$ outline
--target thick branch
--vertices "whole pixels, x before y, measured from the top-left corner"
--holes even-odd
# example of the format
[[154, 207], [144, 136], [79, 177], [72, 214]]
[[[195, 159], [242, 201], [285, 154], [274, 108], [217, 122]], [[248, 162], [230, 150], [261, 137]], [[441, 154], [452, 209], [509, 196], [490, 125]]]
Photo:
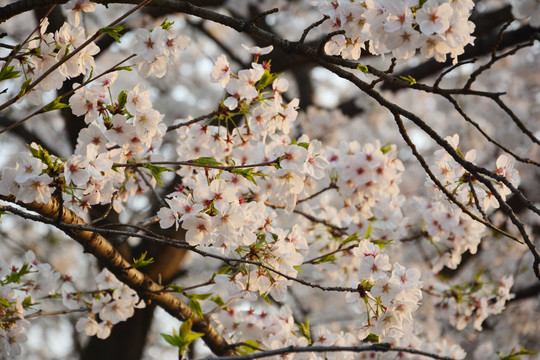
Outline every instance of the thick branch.
[[[194, 316], [193, 331], [206, 333], [203, 339], [210, 349], [217, 355], [232, 355], [235, 353], [229, 349], [227, 343], [207, 319], [201, 319], [191, 311], [188, 305], [170, 293], [162, 292], [163, 287], [155, 282], [149, 277], [131, 266], [105, 237], [97, 233], [88, 231], [63, 229], [67, 234], [82, 245], [87, 252], [92, 254], [123, 282], [135, 290], [146, 301], [160, 306], [173, 316], [182, 321]], [[34, 202], [29, 204], [17, 203], [25, 208], [50, 219], [60, 219], [60, 223], [75, 225], [86, 225], [85, 221], [68, 209], [62, 206], [54, 198], [46, 204]], [[1, 198], [6, 201], [15, 202], [14, 196]]]

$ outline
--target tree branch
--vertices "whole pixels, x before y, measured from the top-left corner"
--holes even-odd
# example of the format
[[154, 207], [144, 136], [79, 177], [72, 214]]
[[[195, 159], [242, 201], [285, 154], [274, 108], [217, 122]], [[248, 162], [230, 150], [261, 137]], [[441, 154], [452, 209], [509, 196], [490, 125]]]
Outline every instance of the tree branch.
[[[375, 344], [360, 346], [317, 346], [297, 347], [291, 346], [279, 349], [256, 352], [251, 354], [241, 356], [215, 357], [207, 357], [202, 360], [247, 360], [258, 359], [278, 355], [283, 355], [293, 353], [301, 353], [352, 352], [356, 353], [367, 352], [393, 352], [414, 354], [440, 360], [453, 360], [451, 358], [415, 349], [400, 347], [394, 347], [387, 343], [378, 343], [380, 344]], [[399, 354], [395, 357], [400, 358]]]
[[[158, 305], [174, 317], [182, 321], [194, 316], [193, 331], [205, 333], [203, 339], [210, 349], [217, 355], [232, 355], [235, 353], [229, 349], [227, 343], [218, 332], [210, 323], [208, 319], [202, 319], [193, 313], [188, 305], [170, 293], [162, 293], [163, 287], [155, 282], [148, 276], [134, 268], [130, 264], [105, 237], [95, 232], [80, 230], [69, 229], [57, 226], [73, 239], [82, 245], [85, 251], [92, 254], [110, 270], [121, 281], [136, 291], [140, 297], [148, 302]], [[46, 204], [34, 202], [29, 204], [16, 203], [28, 210], [33, 211], [49, 219], [55, 219], [59, 218], [61, 223], [86, 226], [86, 222], [70, 210], [61, 206], [58, 201], [53, 198]], [[0, 198], [10, 202], [15, 202], [14, 196]]]

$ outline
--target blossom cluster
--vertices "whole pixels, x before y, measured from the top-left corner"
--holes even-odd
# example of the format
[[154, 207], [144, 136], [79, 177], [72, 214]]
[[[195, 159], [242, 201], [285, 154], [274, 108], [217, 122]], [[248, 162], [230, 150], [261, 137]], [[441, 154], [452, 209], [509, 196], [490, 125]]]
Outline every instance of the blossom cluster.
[[68, 309], [78, 310], [81, 309], [88, 309], [87, 317], [80, 317], [75, 326], [78, 332], [83, 332], [89, 336], [96, 336], [101, 339], [105, 339], [110, 335], [111, 329], [115, 324], [124, 321], [133, 316], [135, 308], [145, 308], [145, 302], [140, 300], [136, 292], [120, 281], [108, 270], [105, 267], [95, 278], [99, 291], [93, 292], [91, 299], [85, 299], [83, 294], [76, 292], [70, 292], [63, 288], [62, 293], [62, 298], [64, 306]]
[[[304, 324], [296, 324], [291, 310], [287, 305], [280, 308], [279, 313], [251, 308], [247, 309], [236, 309], [232, 307], [226, 311], [216, 314], [216, 321], [225, 338], [235, 343], [243, 342], [264, 349], [275, 349], [293, 346], [297, 347], [308, 346], [323, 346], [334, 347], [354, 346], [358, 344], [358, 340], [352, 333], [345, 331], [333, 331], [325, 326], [309, 327], [309, 321]], [[445, 341], [422, 341], [420, 336], [422, 335], [418, 329], [412, 328], [402, 337], [398, 338], [387, 337], [384, 341], [394, 346], [419, 349], [442, 356], [457, 359], [465, 359], [465, 353], [461, 347], [450, 344]], [[334, 352], [292, 353], [271, 357], [273, 359], [298, 359], [302, 360], [335, 359], [368, 359], [377, 358], [382, 360], [399, 358], [404, 359], [415, 359], [417, 355], [400, 352], [396, 353], [392, 352], [386, 353], [369, 352], [357, 353], [332, 351]], [[245, 350], [251, 349], [245, 346]]]
[[339, 34], [332, 37], [325, 46], [326, 53], [330, 55], [341, 55], [345, 58], [356, 60], [360, 58], [361, 52], [369, 42], [369, 51], [376, 56], [391, 53], [393, 57], [400, 59], [408, 59], [415, 55], [419, 48], [422, 55], [429, 58], [433, 57], [440, 62], [444, 62], [449, 53], [454, 60], [462, 53], [465, 46], [473, 43], [474, 39], [471, 35], [474, 29], [474, 24], [468, 20], [474, 5], [472, 0], [453, 1], [441, 0], [420, 1], [416, 0], [341, 0], [335, 1], [317, 0], [313, 2], [324, 15], [328, 16], [328, 20], [324, 25], [327, 32], [344, 30], [345, 34]]
[[17, 259], [10, 264], [0, 257], [0, 357], [8, 359], [18, 357], [21, 353], [21, 344], [27, 340], [26, 334], [31, 324], [25, 317], [32, 313], [37, 313], [44, 308], [43, 303], [45, 299], [54, 299], [60, 296], [60, 287], [63, 306], [68, 310], [88, 310], [88, 316], [80, 318], [77, 323], [76, 329], [89, 335], [96, 335], [102, 339], [108, 337], [113, 325], [125, 320], [132, 316], [135, 308], [141, 308], [145, 306], [144, 302], [139, 300], [137, 293], [121, 282], [111, 273], [107, 269], [103, 269], [96, 279], [98, 290], [92, 293], [65, 290], [72, 284], [68, 275], [63, 277], [48, 264], [40, 262], [32, 251], [26, 251], [22, 264]]
[[324, 214], [315, 210], [315, 214], [329, 220], [331, 216], [335, 222], [339, 218], [338, 224], [349, 226], [349, 231], [364, 234], [371, 228], [373, 238], [387, 240], [400, 238], [403, 234], [406, 221], [401, 210], [401, 205], [404, 199], [400, 194], [399, 185], [404, 168], [402, 163], [397, 157], [397, 147], [389, 144], [383, 146], [378, 142], [361, 145], [355, 141], [351, 142], [341, 142], [338, 147], [328, 147], [326, 151], [332, 169], [336, 177], [336, 185], [339, 196], [335, 203], [337, 216], [332, 216], [334, 212], [330, 206], [325, 206]]
[[157, 78], [162, 78], [167, 72], [167, 65], [178, 62], [178, 52], [187, 49], [190, 44], [190, 38], [186, 36], [175, 34], [170, 31], [172, 24], [165, 21], [162, 25], [151, 30], [143, 29], [138, 29], [135, 33], [136, 41], [133, 48], [133, 52], [138, 55], [134, 59], [138, 64], [138, 71], [141, 76], [145, 78], [153, 74]]
[[[474, 220], [455, 204], [449, 202], [441, 191], [431, 179], [427, 178], [426, 185], [431, 191], [432, 199], [418, 199], [425, 224], [425, 232], [437, 248], [438, 256], [433, 259], [433, 271], [438, 272], [445, 266], [454, 270], [459, 265], [463, 253], [468, 251], [472, 254], [476, 253], [478, 246], [485, 231], [485, 226]], [[433, 172], [447, 191], [468, 208], [472, 213], [479, 214], [500, 206], [494, 195], [487, 187], [472, 176], [444, 150], [439, 150], [435, 152]], [[514, 162], [505, 155], [501, 155], [497, 160], [495, 173], [503, 177], [516, 187], [519, 182], [519, 174], [514, 168]], [[510, 193], [510, 189], [503, 183], [499, 181], [493, 181], [494, 187], [503, 200]], [[445, 139], [457, 152], [461, 153], [458, 146], [460, 137], [456, 134]], [[467, 161], [472, 162], [476, 159], [476, 150], [469, 150], [462, 158]]]
[[115, 72], [102, 78], [91, 87], [86, 87], [76, 92], [70, 99], [70, 104], [74, 114], [84, 116], [88, 126], [80, 131], [74, 154], [63, 165], [63, 171], [65, 191], [64, 198], [75, 210], [82, 211], [93, 205], [113, 202], [117, 211], [121, 209], [121, 203], [127, 201], [128, 197], [143, 191], [147, 186], [143, 178], [148, 178], [148, 182], [154, 182], [153, 177], [143, 170], [135, 172], [129, 170], [117, 171], [112, 165], [143, 160], [151, 160], [155, 158], [154, 149], [159, 148], [166, 130], [162, 114], [152, 108], [149, 91], [145, 89], [143, 84], [138, 84], [132, 89], [120, 93], [117, 100], [107, 100], [107, 92], [118, 76]]
[[[112, 203], [117, 211], [121, 210], [123, 202], [136, 193], [141, 193], [150, 185], [155, 185], [155, 178], [148, 169], [118, 171], [113, 165], [144, 159], [151, 160], [155, 158], [153, 151], [159, 147], [166, 130], [162, 114], [152, 108], [150, 93], [141, 82], [130, 90], [119, 92], [117, 99], [112, 98], [111, 87], [118, 77], [118, 72], [110, 70], [85, 82], [85, 86], [74, 84], [74, 93], [69, 99], [69, 106], [74, 116], [83, 116], [88, 126], [80, 131], [75, 152], [67, 159], [56, 158], [34, 143], [30, 149], [31, 154], [23, 153], [8, 166], [3, 169], [0, 178], [0, 195], [15, 196], [16, 200], [26, 203], [37, 202], [48, 203], [54, 190], [61, 190], [65, 205], [82, 216], [92, 205]], [[26, 43], [27, 54], [17, 68], [30, 80], [43, 74], [55, 64], [60, 63], [60, 68], [52, 72], [29, 93], [37, 104], [42, 102], [41, 92], [60, 88], [65, 80], [82, 74], [93, 73], [95, 65], [92, 56], [100, 50], [93, 42], [82, 46], [85, 41], [85, 33], [80, 24], [80, 11], [91, 12], [96, 6], [83, 1], [73, 1], [68, 4], [70, 23], [66, 23], [55, 34], [45, 32], [49, 22], [45, 18], [41, 24], [38, 37]], [[167, 63], [178, 61], [178, 51], [186, 48], [189, 44], [189, 38], [182, 36], [177, 36], [170, 31], [172, 24], [165, 22], [152, 30], [139, 29], [136, 35], [137, 41], [133, 48], [137, 58], [141, 75], [145, 77], [153, 73], [158, 77], [164, 76]], [[75, 51], [80, 51], [66, 62], [64, 57]]]
[[[80, 24], [80, 17], [75, 15], [82, 11], [89, 12], [94, 10], [95, 4], [89, 4], [84, 7], [70, 12], [69, 22], [64, 23], [60, 29], [53, 33], [46, 33], [49, 22], [46, 17], [41, 23], [37, 35], [24, 44], [20, 56], [16, 56], [19, 61], [13, 62], [14, 70], [24, 74], [24, 80], [31, 81], [45, 75], [54, 66], [61, 63], [57, 70], [51, 72], [27, 94], [29, 100], [35, 104], [42, 104], [42, 93], [61, 88], [66, 79], [84, 75], [95, 67], [94, 56], [99, 52], [99, 48], [93, 41], [82, 47], [87, 38], [85, 30]], [[66, 62], [65, 58], [76, 50], [80, 50]], [[70, 1], [70, 6], [74, 6], [74, 2]]]
[[60, 274], [54, 271], [49, 264], [39, 262], [32, 251], [28, 251], [25, 255], [22, 265], [15, 262], [8, 264], [4, 259], [0, 258], [0, 357], [9, 359], [21, 355], [21, 344], [27, 340], [26, 332], [30, 325], [29, 321], [25, 320], [25, 312], [36, 309], [39, 305], [40, 299], [49, 295], [54, 295], [59, 285]]
[[337, 267], [348, 277], [343, 283], [357, 288], [359, 293], [348, 293], [346, 297], [349, 304], [357, 304], [357, 310], [360, 314], [355, 330], [355, 336], [362, 341], [371, 334], [376, 334], [382, 339], [391, 338], [401, 338], [412, 325], [412, 315], [417, 309], [422, 296], [421, 289], [420, 272], [416, 269], [408, 269], [396, 262], [392, 264], [387, 254], [377, 245], [367, 240], [362, 240], [352, 250], [345, 252], [339, 260], [324, 265], [322, 272], [326, 273], [333, 267]]
[[100, 78], [90, 86], [79, 89], [70, 98], [71, 111], [76, 115], [84, 116], [88, 126], [80, 131], [75, 152], [66, 160], [54, 156], [35, 144], [31, 144], [30, 153], [21, 153], [15, 160], [12, 166], [2, 169], [0, 184], [0, 195], [13, 195], [19, 201], [26, 203], [36, 201], [47, 203], [55, 189], [61, 189], [64, 202], [71, 209], [80, 214], [85, 213], [92, 205], [114, 203], [115, 209], [120, 210], [123, 202], [130, 197], [148, 187], [141, 177], [147, 176], [149, 183], [155, 183], [154, 177], [145, 169], [135, 173], [128, 169], [119, 172], [112, 166], [140, 159], [152, 160], [153, 149], [158, 148], [167, 129], [162, 120], [162, 115], [153, 109], [149, 97], [149, 93], [141, 83], [128, 91], [121, 92], [116, 101], [108, 98], [110, 88], [118, 76], [114, 72]]
[[488, 316], [498, 314], [505, 308], [506, 302], [515, 296], [510, 291], [514, 283], [513, 276], [504, 276], [499, 282], [485, 282], [480, 280], [481, 272], [475, 277], [474, 281], [457, 286], [451, 286], [440, 283], [429, 287], [426, 291], [432, 291], [434, 295], [440, 296], [440, 300], [436, 302], [435, 306], [443, 312], [439, 314], [445, 318], [450, 319], [450, 323], [458, 330], [464, 329], [472, 321], [477, 332], [482, 330], [482, 324]]

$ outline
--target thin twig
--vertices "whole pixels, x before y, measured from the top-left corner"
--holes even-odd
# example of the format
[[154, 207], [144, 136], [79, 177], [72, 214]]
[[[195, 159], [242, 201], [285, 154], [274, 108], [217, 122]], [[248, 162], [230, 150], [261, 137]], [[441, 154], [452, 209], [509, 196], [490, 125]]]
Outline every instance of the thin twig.
[[237, 356], [230, 356], [216, 357], [210, 356], [203, 359], [204, 360], [251, 360], [280, 355], [295, 353], [320, 353], [343, 352], [351, 352], [355, 353], [368, 352], [393, 352], [414, 354], [440, 360], [454, 360], [451, 358], [411, 348], [399, 347], [394, 347], [388, 343], [377, 343], [379, 344], [374, 344], [359, 346], [315, 346], [299, 347], [291, 346], [278, 349], [255, 352], [250, 354]]
[[486, 131], [476, 122], [469, 117], [461, 107], [457, 101], [450, 95], [441, 95], [444, 97], [450, 102], [451, 102], [456, 110], [462, 117], [466, 121], [475, 127], [487, 140], [507, 153], [511, 156], [518, 161], [525, 163], [531, 164], [540, 167], [540, 163], [535, 161], [528, 158], [524, 158], [518, 155], [508, 148], [498, 142], [488, 135]]
[[337, 31], [336, 31], [328, 33], [320, 43], [318, 49], [317, 53], [321, 55], [325, 54], [324, 48], [327, 42], [330, 41], [333, 36], [338, 35], [345, 34], [345, 30], [339, 30]]
[[89, 79], [78, 86], [67, 92], [61, 95], [61, 96], [45, 105], [40, 108], [32, 113], [28, 115], [24, 118], [20, 120], [1, 130], [0, 129], [0, 134], [9, 131], [25, 122], [38, 114], [45, 113], [48, 106], [52, 104], [53, 102], [62, 100], [67, 97], [71, 95], [81, 88], [105, 75], [115, 71], [117, 71], [118, 66], [132, 58], [137, 55], [131, 55], [118, 63], [109, 69], [105, 71], [93, 78]]
[[236, 169], [246, 168], [250, 168], [266, 166], [273, 166], [278, 163], [279, 163], [280, 158], [273, 160], [259, 163], [251, 164], [223, 166], [221, 165], [209, 165], [205, 164], [197, 163], [193, 161], [155, 161], [132, 163], [119, 164], [115, 164], [112, 166], [116, 168], [123, 167], [143, 167], [146, 165], [158, 165], [181, 166], [189, 166], [198, 167], [221, 170], [230, 172]]
[[177, 129], [183, 127], [188, 126], [195, 123], [200, 122], [206, 119], [211, 118], [219, 114], [219, 109], [208, 114], [200, 116], [191, 120], [181, 123], [174, 125], [169, 126], [166, 131], [169, 132]]
[[323, 18], [313, 23], [305, 29], [304, 30], [301, 37], [299, 41], [299, 43], [303, 44], [309, 32], [313, 29], [319, 26], [325, 22], [329, 17], [328, 15], [324, 15]]
[[469, 63], [474, 63], [479, 59], [475, 57], [473, 58], [462, 61], [459, 61], [457, 64], [453, 65], [441, 73], [434, 83], [433, 86], [434, 88], [438, 88], [440, 83], [446, 75], [456, 69], [456, 68]]
[[[37, 79], [28, 86], [23, 94], [20, 93], [0, 106], [0, 111], [11, 105], [27, 94], [44, 79], [50, 74], [72, 58], [80, 52], [87, 46], [91, 43], [96, 40], [104, 34], [101, 29], [96, 32], [82, 44], [71, 52], [66, 56], [52, 66], [46, 71]], [[144, 1], [108, 25], [107, 27], [112, 27], [118, 24], [124, 19], [141, 8], [153, 0], [144, 0]], [[9, 130], [9, 129], [0, 130], [0, 134]]]

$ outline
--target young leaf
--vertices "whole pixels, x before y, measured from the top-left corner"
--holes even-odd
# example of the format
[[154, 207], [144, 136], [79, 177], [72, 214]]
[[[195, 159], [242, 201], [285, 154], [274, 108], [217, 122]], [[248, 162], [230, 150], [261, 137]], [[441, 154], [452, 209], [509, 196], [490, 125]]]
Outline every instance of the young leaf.
[[520, 360], [520, 356], [525, 355], [535, 354], [538, 352], [534, 351], [526, 350], [523, 346], [518, 352], [514, 352], [515, 348], [514, 347], [511, 351], [509, 355], [503, 356], [501, 352], [497, 351], [496, 353], [499, 357], [502, 360]]
[[63, 103], [59, 102], [61, 101], [61, 96], [48, 104], [43, 108], [43, 112], [54, 111], [52, 110], [57, 110], [70, 107], [68, 104]]
[[161, 333], [161, 335], [165, 340], [165, 341], [173, 346], [178, 347], [180, 359], [182, 359], [185, 352], [190, 344], [196, 339], [205, 335], [204, 333], [200, 333], [190, 332], [193, 324], [193, 316], [188, 319], [182, 323], [179, 333], [173, 330], [173, 335], [170, 335]]
[[26, 82], [25, 80], [21, 86], [21, 89], [18, 95], [19, 96], [23, 96], [26, 92], [27, 89], [30, 85], [32, 81], [32, 79], [27, 79]]
[[416, 80], [411, 76], [410, 75], [406, 76], [400, 76], [399, 78], [403, 80], [408, 81], [411, 86], [415, 84], [416, 84]]
[[4, 65], [0, 71], [0, 81], [4, 81], [4, 80], [16, 78], [21, 76], [19, 71], [14, 71], [14, 66], [6, 66]]
[[168, 31], [172, 26], [174, 24], [174, 20], [173, 22], [169, 22], [167, 17], [161, 24], [161, 28]]
[[371, 333], [370, 333], [366, 339], [368, 341], [374, 343], [379, 343], [380, 341], [379, 335], [378, 335]]
[[357, 70], [361, 71], [365, 74], [368, 74], [369, 72], [368, 67], [364, 65], [358, 64], [357, 66]]
[[295, 145], [305, 148], [307, 151], [309, 147], [309, 143], [305, 142], [299, 142], [301, 143], [298, 143]]
[[371, 243], [377, 245], [380, 249], [384, 249], [387, 245], [393, 242], [393, 240], [386, 240], [380, 239], [370, 240]]
[[159, 186], [163, 186], [163, 177], [162, 173], [165, 172], [172, 172], [174, 171], [170, 169], [165, 167], [155, 165], [150, 163], [147, 163], [143, 165], [143, 167], [149, 170]]
[[211, 157], [201, 157], [190, 161], [192, 162], [192, 163], [205, 166], [220, 166], [223, 164], [222, 163], [217, 161], [215, 158]]
[[302, 335], [303, 336], [307, 339], [309, 344], [312, 344], [311, 332], [310, 331], [309, 318], [307, 318], [305, 323], [297, 324], [296, 325]]
[[380, 149], [383, 154], [385, 154], [392, 150], [392, 146], [391, 143], [389, 143], [385, 144], [385, 145], [380, 148], [382, 149]]
[[146, 250], [145, 252], [141, 254], [141, 256], [137, 259], [133, 258], [133, 263], [132, 267], [134, 268], [138, 268], [146, 266], [153, 263], [154, 262], [153, 258], [145, 259], [147, 254]]
[[345, 245], [349, 243], [354, 241], [358, 241], [359, 239], [358, 235], [357, 233], [353, 233], [353, 234], [349, 236], [344, 240], [343, 239], [342, 245]]
[[120, 37], [122, 37], [121, 31], [123, 31], [129, 25], [116, 25], [118, 26], [105, 27], [99, 30], [99, 33], [106, 34], [107, 34], [113, 38], [116, 42], [120, 43]]
[[372, 230], [372, 225], [370, 221], [368, 224], [368, 228], [364, 237], [365, 240], [366, 238], [366, 240], [370, 237]]
[[265, 72], [261, 78], [256, 84], [256, 89], [259, 90], [263, 89], [267, 86], [273, 83], [273, 81], [283, 74], [282, 73], [276, 74], [271, 73], [269, 70], [265, 70]]
[[128, 94], [127, 91], [121, 91], [118, 96], [118, 105], [120, 109], [123, 109], [125, 106], [127, 102], [127, 98]]
[[216, 305], [220, 306], [224, 306], [225, 304], [225, 303], [219, 295], [213, 296], [215, 297], [210, 298], [210, 301], [214, 302]]
[[324, 256], [315, 261], [316, 264], [319, 264], [327, 262], [331, 262], [336, 260], [336, 257], [333, 255], [328, 255]]
[[187, 296], [190, 298], [190, 305], [189, 303], [190, 308], [193, 312], [195, 314], [201, 318], [204, 318], [204, 314], [202, 312], [202, 308], [200, 304], [196, 298], [190, 295]]
[[257, 185], [254, 176], [266, 176], [268, 175], [260, 173], [254, 172], [253, 173], [254, 169], [253, 168], [245, 169], [241, 169], [237, 168], [230, 171], [234, 174], [237, 174], [242, 176], [256, 185]]
[[129, 71], [133, 71], [133, 65], [128, 65], [126, 66], [120, 66], [115, 68], [116, 71], [120, 71], [122, 70]]
[[244, 345], [240, 346], [236, 349], [240, 356], [241, 355], [247, 355], [256, 351], [260, 346], [260, 344], [253, 340], [245, 340], [247, 341], [243, 341]]
[[168, 286], [167, 284], [167, 288], [169, 288], [179, 293], [181, 293], [184, 289], [185, 288], [177, 285], [171, 284], [169, 284]]
[[2, 222], [1, 217], [3, 215], [5, 215], [9, 213], [5, 211], [0, 211], [0, 224]]

